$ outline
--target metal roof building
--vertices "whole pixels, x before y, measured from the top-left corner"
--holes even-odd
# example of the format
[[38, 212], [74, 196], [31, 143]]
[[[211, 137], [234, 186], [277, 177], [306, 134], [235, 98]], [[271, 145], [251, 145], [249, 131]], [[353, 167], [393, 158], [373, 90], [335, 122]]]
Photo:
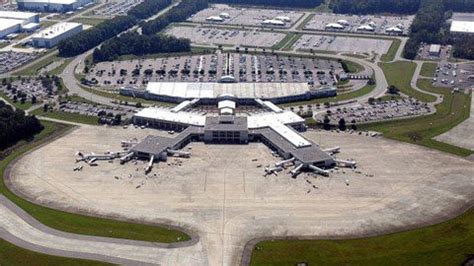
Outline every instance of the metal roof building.
[[0, 18], [0, 38], [3, 38], [8, 35], [19, 31], [21, 30], [21, 27], [24, 21], [22, 20], [14, 19], [10, 19]]
[[41, 12], [66, 12], [75, 10], [81, 7], [90, 3], [94, 2], [94, 0], [17, 0], [18, 9], [23, 10], [29, 10]]
[[41, 47], [50, 48], [56, 46], [60, 41], [75, 35], [79, 33], [83, 30], [83, 25], [79, 23], [67, 22], [62, 22], [45, 29], [40, 32], [36, 34], [32, 37], [33, 46], [37, 47]]
[[451, 24], [450, 31], [451, 33], [458, 34], [474, 34], [474, 21], [463, 21], [453, 20]]

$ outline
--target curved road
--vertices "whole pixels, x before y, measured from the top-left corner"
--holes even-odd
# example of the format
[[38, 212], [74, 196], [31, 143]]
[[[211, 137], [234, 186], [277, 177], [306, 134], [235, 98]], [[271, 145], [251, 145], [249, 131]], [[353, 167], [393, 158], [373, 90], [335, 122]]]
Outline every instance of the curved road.
[[[200, 241], [196, 235], [192, 235], [192, 240], [185, 242], [170, 244], [157, 243], [100, 237], [87, 236], [63, 232], [48, 227], [42, 224], [33, 218], [2, 195], [0, 195], [0, 237], [20, 247], [31, 250], [52, 255], [102, 261], [117, 264], [137, 265], [160, 264], [174, 259], [179, 260], [178, 252], [194, 252], [199, 251], [194, 246]], [[192, 265], [194, 261], [179, 261], [184, 264]]]

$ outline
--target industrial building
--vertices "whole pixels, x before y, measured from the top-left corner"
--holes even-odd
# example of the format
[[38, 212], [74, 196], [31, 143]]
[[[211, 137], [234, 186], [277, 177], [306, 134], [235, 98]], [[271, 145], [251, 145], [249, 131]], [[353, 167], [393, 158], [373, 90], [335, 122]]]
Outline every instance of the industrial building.
[[48, 28], [36, 34], [32, 38], [32, 43], [34, 47], [41, 48], [50, 48], [55, 46], [61, 41], [65, 39], [73, 36], [79, 33], [83, 30], [83, 25], [79, 23], [63, 22], [64, 23], [59, 23]]
[[433, 44], [431, 45], [430, 46], [429, 51], [429, 55], [432, 56], [439, 56], [441, 52], [441, 45], [437, 44]]
[[39, 15], [35, 13], [24, 12], [6, 11], [0, 11], [0, 38], [4, 38], [10, 34], [18, 32], [22, 30], [29, 31], [39, 28]]
[[[190, 142], [195, 141], [201, 141], [209, 143], [246, 144], [250, 142], [262, 142], [279, 155], [287, 162], [293, 163], [295, 167], [291, 173], [295, 175], [304, 170], [315, 171], [319, 173], [327, 173], [326, 169], [336, 166], [336, 160], [326, 151], [321, 150], [319, 146], [300, 135], [298, 131], [305, 130], [305, 120], [291, 111], [285, 111], [270, 102], [255, 98], [253, 103], [261, 108], [262, 112], [244, 115], [235, 115], [235, 111], [221, 112], [226, 108], [235, 109], [237, 102], [229, 100], [229, 96], [221, 97], [216, 105], [220, 106], [218, 114], [203, 114], [189, 110], [194, 106], [200, 104], [200, 99], [185, 102], [171, 109], [165, 108], [146, 108], [134, 115], [132, 122], [136, 125], [181, 132], [174, 138], [150, 136], [131, 148], [129, 156], [134, 156], [151, 161], [156, 160], [165, 160], [169, 154], [174, 154]], [[275, 167], [266, 171], [279, 171]]]
[[255, 98], [258, 98], [276, 103], [285, 103], [295, 101], [302, 101], [317, 98], [336, 96], [336, 88], [327, 86], [320, 87], [316, 87], [307, 83], [222, 83], [200, 82], [193, 83], [191, 82], [149, 82], [146, 89], [147, 90], [124, 87], [119, 90], [121, 94], [127, 96], [138, 97], [147, 99], [177, 103], [198, 98], [205, 102], [215, 104], [220, 95], [233, 95], [239, 104], [248, 103], [252, 103]]
[[474, 21], [461, 21], [453, 20], [451, 24], [450, 31], [450, 33], [454, 34], [463, 35], [469, 35], [474, 34]]
[[73, 11], [79, 8], [94, 2], [94, 0], [17, 0], [18, 10], [28, 10], [42, 12], [66, 12]]
[[0, 38], [5, 38], [6, 36], [10, 34], [15, 33], [21, 30], [21, 25], [22, 27], [23, 20], [12, 19], [8, 19], [0, 18]]

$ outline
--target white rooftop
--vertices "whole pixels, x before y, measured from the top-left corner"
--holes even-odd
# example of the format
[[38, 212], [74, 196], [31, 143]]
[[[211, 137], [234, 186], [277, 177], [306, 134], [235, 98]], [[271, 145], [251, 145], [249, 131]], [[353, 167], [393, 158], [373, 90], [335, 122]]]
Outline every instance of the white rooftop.
[[0, 31], [2, 31], [18, 25], [21, 25], [23, 22], [23, 20], [12, 19], [8, 19], [0, 18]]
[[25, 12], [7, 11], [0, 11], [0, 18], [17, 19], [26, 20], [37, 15], [36, 13]]
[[461, 21], [453, 20], [451, 26], [450, 30], [451, 32], [460, 33], [474, 33], [474, 21]]
[[17, 0], [18, 3], [32, 3], [49, 4], [73, 4], [77, 2], [77, 0]]
[[200, 126], [205, 126], [205, 116], [198, 113], [190, 112], [172, 112], [171, 109], [166, 108], [162, 108], [150, 107], [151, 108], [146, 108], [142, 110], [135, 114], [135, 116], [144, 118], [160, 120], [167, 121], [189, 125]]
[[306, 94], [310, 89], [309, 85], [306, 83], [222, 83], [204, 82], [200, 83], [176, 82], [150, 82], [147, 86], [147, 91], [151, 94], [171, 97], [188, 99], [193, 98], [217, 98], [218, 96], [228, 94], [233, 95], [239, 98], [262, 98], [266, 99]]
[[79, 23], [67, 22], [61, 22], [45, 29], [38, 33], [33, 36], [33, 38], [38, 38], [51, 39], [55, 38], [60, 35], [77, 27], [81, 26], [83, 25]]

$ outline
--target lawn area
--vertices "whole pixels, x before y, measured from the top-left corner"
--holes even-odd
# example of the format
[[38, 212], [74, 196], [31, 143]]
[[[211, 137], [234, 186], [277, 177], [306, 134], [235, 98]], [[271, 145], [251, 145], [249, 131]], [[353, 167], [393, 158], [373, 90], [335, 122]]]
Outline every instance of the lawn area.
[[311, 14], [305, 18], [302, 22], [300, 22], [296, 29], [299, 30], [303, 30], [306, 24], [314, 18], [315, 14]]
[[434, 77], [436, 71], [437, 65], [437, 63], [423, 63], [422, 68], [420, 74], [421, 76], [426, 77]]
[[388, 52], [385, 54], [381, 56], [381, 61], [385, 62], [389, 62], [394, 60], [396, 54], [401, 44], [401, 40], [397, 39], [393, 39], [393, 40]]
[[432, 115], [408, 119], [389, 122], [384, 122], [365, 125], [360, 125], [358, 129], [364, 129], [378, 131], [383, 133], [385, 137], [397, 140], [420, 145], [461, 156], [468, 156], [474, 152], [472, 151], [434, 140], [433, 138], [443, 133], [448, 131], [469, 117], [470, 113], [471, 95], [462, 93], [451, 93], [449, 89], [443, 88], [436, 88], [431, 85], [431, 81], [427, 79], [420, 79], [417, 84], [420, 89], [435, 93], [442, 94], [444, 98], [443, 102], [436, 106], [437, 112]]
[[[189, 240], [189, 236], [182, 232], [169, 228], [107, 219], [70, 213], [52, 209], [34, 204], [10, 192], [6, 186], [4, 181], [3, 174], [8, 164], [21, 155], [57, 136], [62, 134], [72, 127], [66, 125], [42, 121], [45, 128], [42, 132], [38, 134], [32, 142], [18, 144], [11, 153], [0, 161], [0, 173], [1, 177], [0, 188], [0, 193], [5, 196], [40, 222], [52, 228], [62, 231], [87, 235], [139, 240], [168, 243]], [[2, 254], [2, 249], [0, 249], [0, 254]]]
[[321, 104], [327, 102], [334, 102], [350, 100], [356, 98], [360, 97], [367, 94], [371, 92], [375, 89], [375, 85], [367, 85], [363, 87], [363, 88], [356, 91], [351, 92], [337, 95], [336, 97], [326, 98], [321, 98], [315, 99], [308, 101], [294, 102], [286, 104], [280, 105], [282, 107], [286, 107], [303, 105], [320, 103]]
[[12, 105], [16, 108], [18, 109], [25, 110], [29, 109], [32, 105], [31, 101], [27, 101], [24, 103], [23, 104], [19, 101], [18, 101], [14, 103], [11, 99], [7, 97], [7, 95], [0, 91], [0, 97], [7, 101], [8, 103]]
[[411, 86], [411, 81], [416, 68], [416, 64], [411, 62], [401, 61], [391, 63], [380, 63], [379, 65], [382, 69], [389, 85], [393, 85], [397, 87], [403, 93], [424, 102], [434, 102], [437, 97], [427, 94], [414, 90]]
[[351, 61], [345, 60], [343, 60], [347, 67], [348, 73], [356, 73], [360, 72], [364, 70], [364, 67], [361, 65], [357, 63]]
[[419, 229], [376, 237], [350, 240], [286, 240], [264, 241], [257, 244], [258, 249], [254, 249], [251, 259], [251, 265], [295, 265], [300, 262], [305, 262], [311, 265], [461, 265], [466, 259], [467, 254], [472, 254], [474, 245], [474, 210], [472, 209], [462, 215], [443, 223]]
[[105, 21], [107, 19], [93, 18], [88, 18], [80, 17], [72, 20], [71, 22], [74, 22], [83, 24], [88, 25], [95, 26]]
[[78, 114], [63, 112], [57, 111], [53, 111], [43, 112], [43, 108], [39, 108], [31, 112], [31, 114], [50, 118], [78, 123], [92, 125], [99, 125], [97, 116], [90, 116]]
[[106, 265], [110, 264], [94, 261], [52, 256], [35, 252], [25, 249], [16, 246], [0, 238], [0, 265], [26, 265], [45, 266], [52, 265], [75, 266], [79, 266], [83, 265], [85, 266]]

